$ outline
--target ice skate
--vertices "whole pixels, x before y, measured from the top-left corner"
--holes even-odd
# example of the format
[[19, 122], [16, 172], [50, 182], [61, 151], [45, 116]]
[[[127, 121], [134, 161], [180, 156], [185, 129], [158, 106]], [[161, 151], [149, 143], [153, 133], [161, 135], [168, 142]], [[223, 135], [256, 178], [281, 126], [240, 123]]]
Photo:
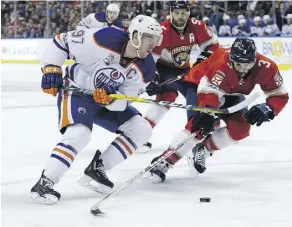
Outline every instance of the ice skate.
[[43, 174], [44, 172], [44, 170], [41, 177], [39, 180], [33, 188], [31, 189], [30, 198], [34, 201], [38, 203], [47, 204], [54, 204], [58, 202], [61, 197], [60, 193], [59, 193], [53, 189], [54, 183]]
[[105, 168], [100, 157], [101, 153], [98, 149], [93, 159], [87, 168], [85, 169], [83, 177], [79, 180], [79, 184], [93, 191], [100, 193], [106, 194], [111, 192], [114, 185], [107, 177]]
[[211, 154], [205, 147], [203, 143], [198, 143], [187, 156], [188, 163], [190, 168], [194, 170], [198, 173], [201, 174], [205, 172], [206, 168], [206, 158], [209, 156], [211, 156]]
[[[152, 169], [150, 170], [150, 174], [148, 178], [149, 179], [154, 183], [164, 182], [166, 178], [166, 173], [167, 173], [169, 168], [172, 168], [172, 165], [165, 160], [164, 160], [161, 162], [156, 166]], [[151, 164], [158, 160], [161, 156], [159, 156], [155, 158], [151, 161]]]

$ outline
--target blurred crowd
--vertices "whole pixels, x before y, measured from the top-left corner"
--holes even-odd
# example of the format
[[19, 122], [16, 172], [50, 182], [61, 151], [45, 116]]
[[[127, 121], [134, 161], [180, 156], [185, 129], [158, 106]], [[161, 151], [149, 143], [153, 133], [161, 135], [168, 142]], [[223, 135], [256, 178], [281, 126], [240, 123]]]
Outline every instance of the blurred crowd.
[[[226, 6], [223, 1], [203, 1], [189, 0], [192, 5], [191, 13], [191, 17], [203, 20], [218, 36], [292, 36], [292, 0], [271, 2], [272, 1], [228, 1]], [[105, 11], [109, 1], [9, 1], [1, 1], [1, 38], [33, 38], [52, 37], [58, 33], [73, 30], [81, 19], [91, 13]], [[161, 22], [169, 18], [169, 1], [151, 1], [110, 1], [119, 3], [121, 9], [119, 18], [126, 24], [136, 15], [141, 14], [152, 16]]]

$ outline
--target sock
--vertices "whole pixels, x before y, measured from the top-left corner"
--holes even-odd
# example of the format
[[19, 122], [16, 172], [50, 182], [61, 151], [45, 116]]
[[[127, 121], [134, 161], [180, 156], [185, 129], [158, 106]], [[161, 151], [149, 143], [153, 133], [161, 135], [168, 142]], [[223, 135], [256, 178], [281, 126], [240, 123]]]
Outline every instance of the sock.
[[106, 150], [102, 153], [101, 157], [104, 165], [107, 171], [113, 168], [118, 165], [125, 160], [131, 155], [132, 155], [137, 148], [136, 144], [128, 137], [126, 135], [122, 134], [114, 140]]
[[71, 165], [73, 162], [77, 154], [77, 152], [72, 146], [64, 144], [65, 143], [58, 143], [54, 149], [47, 163], [44, 173], [45, 176], [55, 183], [58, 183], [60, 179], [65, 173]]

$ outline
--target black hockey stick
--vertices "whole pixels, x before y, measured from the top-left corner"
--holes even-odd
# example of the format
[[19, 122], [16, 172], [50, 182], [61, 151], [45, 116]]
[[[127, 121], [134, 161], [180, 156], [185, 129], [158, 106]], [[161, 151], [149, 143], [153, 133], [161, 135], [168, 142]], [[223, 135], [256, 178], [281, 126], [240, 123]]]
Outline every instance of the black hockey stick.
[[124, 185], [119, 188], [118, 188], [107, 195], [91, 207], [90, 210], [91, 214], [95, 216], [102, 216], [106, 214], [100, 210], [100, 205], [110, 198], [117, 194], [129, 186], [144, 175], [144, 174], [148, 172], [155, 167], [161, 162], [163, 161], [170, 156], [187, 143], [191, 140], [197, 135], [195, 134], [191, 134], [190, 136], [180, 143], [179, 143], [175, 149], [169, 151], [166, 155], [162, 156], [153, 163], [142, 170], [132, 178], [127, 181]]
[[[107, 195], [91, 207], [90, 211], [93, 215], [98, 216], [104, 215], [104, 214], [100, 209], [100, 205], [110, 198], [117, 194], [129, 186], [134, 182], [139, 179], [146, 173], [155, 167], [161, 162], [163, 161], [170, 156], [187, 143], [196, 136], [194, 135], [196, 134], [191, 134], [190, 136], [180, 143], [179, 143], [175, 149], [171, 150], [164, 156], [162, 156], [156, 161], [147, 167], [132, 178], [127, 181], [124, 185], [111, 192], [111, 193]], [[246, 107], [254, 101], [259, 97], [259, 93], [255, 93], [242, 102], [239, 103], [232, 107], [228, 108], [230, 112], [228, 113], [233, 113], [238, 111]]]

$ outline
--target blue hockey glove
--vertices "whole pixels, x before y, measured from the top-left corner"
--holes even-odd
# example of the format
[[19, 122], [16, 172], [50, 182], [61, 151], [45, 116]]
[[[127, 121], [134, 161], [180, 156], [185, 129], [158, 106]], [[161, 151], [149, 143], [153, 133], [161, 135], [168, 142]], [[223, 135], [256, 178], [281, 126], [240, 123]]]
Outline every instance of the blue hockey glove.
[[43, 74], [42, 79], [41, 86], [44, 93], [50, 94], [54, 96], [56, 96], [60, 87], [63, 85], [62, 72], [62, 71], [61, 67], [53, 65], [46, 65], [42, 70]]
[[253, 106], [248, 112], [244, 114], [244, 116], [249, 124], [254, 125], [256, 122], [256, 126], [260, 126], [263, 122], [267, 122], [274, 119], [275, 115], [276, 115], [272, 107], [265, 103], [264, 103]]

